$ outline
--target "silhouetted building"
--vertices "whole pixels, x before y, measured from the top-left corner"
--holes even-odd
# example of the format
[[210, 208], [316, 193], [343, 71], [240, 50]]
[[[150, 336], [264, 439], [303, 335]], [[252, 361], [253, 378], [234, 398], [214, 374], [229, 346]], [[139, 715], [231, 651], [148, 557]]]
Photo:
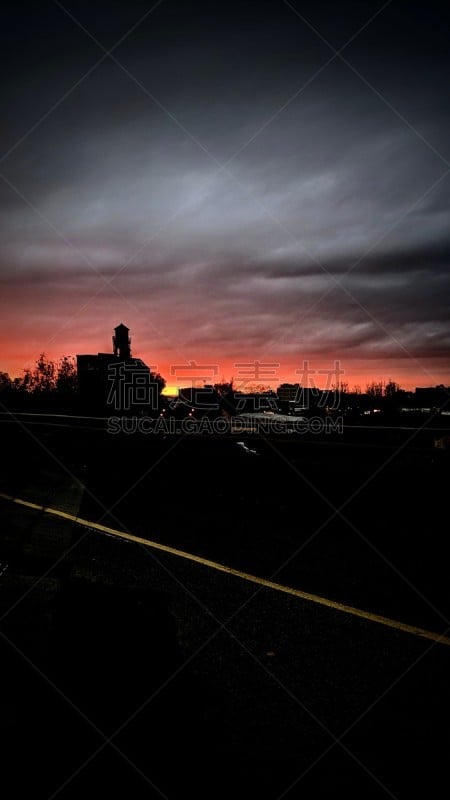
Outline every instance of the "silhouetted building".
[[418, 406], [425, 408], [438, 408], [448, 406], [450, 394], [449, 392], [449, 388], [442, 385], [440, 385], [433, 387], [417, 387], [415, 391], [415, 400]]
[[278, 399], [283, 402], [297, 402], [301, 392], [301, 389], [299, 383], [292, 384], [284, 383], [278, 387], [277, 392]]
[[263, 392], [246, 392], [231, 390], [221, 400], [221, 408], [231, 414], [240, 413], [248, 413], [269, 411], [276, 412], [280, 411], [276, 393], [271, 390]]
[[303, 387], [298, 383], [292, 384], [284, 383], [279, 386], [277, 390], [277, 396], [282, 408], [285, 412], [298, 410], [313, 409], [319, 407], [325, 407], [327, 404], [332, 405], [335, 400], [335, 392], [328, 392], [315, 387]]
[[150, 369], [140, 358], [131, 358], [131, 341], [128, 327], [122, 323], [114, 329], [112, 353], [83, 354], [77, 356], [77, 372], [80, 397], [85, 409], [120, 413], [145, 409], [149, 411], [158, 409], [159, 389], [153, 381]]

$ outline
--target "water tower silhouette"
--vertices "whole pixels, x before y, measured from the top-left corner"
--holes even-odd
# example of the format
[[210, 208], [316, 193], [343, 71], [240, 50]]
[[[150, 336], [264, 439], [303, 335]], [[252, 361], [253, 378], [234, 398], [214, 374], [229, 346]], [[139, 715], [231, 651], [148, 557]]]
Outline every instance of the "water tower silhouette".
[[122, 323], [121, 323], [116, 327], [114, 329], [115, 333], [112, 338], [114, 355], [125, 361], [131, 359], [131, 348], [130, 350], [131, 341], [129, 334], [129, 328]]

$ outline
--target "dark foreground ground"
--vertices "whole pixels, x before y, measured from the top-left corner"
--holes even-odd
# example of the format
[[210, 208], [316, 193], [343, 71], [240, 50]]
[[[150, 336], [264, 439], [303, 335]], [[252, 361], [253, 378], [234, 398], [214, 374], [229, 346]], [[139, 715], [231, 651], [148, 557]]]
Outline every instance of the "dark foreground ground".
[[[31, 790], [35, 798], [79, 798], [84, 792], [125, 794], [129, 797], [233, 797], [290, 798], [344, 796], [407, 798], [414, 790], [438, 797], [447, 782], [450, 648], [261, 587], [174, 556], [104, 536], [84, 527], [0, 500], [0, 598], [2, 609], [2, 781], [10, 798]], [[102, 432], [44, 428], [25, 431], [10, 425], [2, 428], [2, 491], [193, 552], [257, 575], [448, 635], [450, 610], [446, 553], [448, 465], [445, 454], [434, 451], [430, 436], [408, 441], [409, 435], [331, 440], [244, 440], [258, 455], [249, 455], [228, 438], [181, 440], [108, 436]]]

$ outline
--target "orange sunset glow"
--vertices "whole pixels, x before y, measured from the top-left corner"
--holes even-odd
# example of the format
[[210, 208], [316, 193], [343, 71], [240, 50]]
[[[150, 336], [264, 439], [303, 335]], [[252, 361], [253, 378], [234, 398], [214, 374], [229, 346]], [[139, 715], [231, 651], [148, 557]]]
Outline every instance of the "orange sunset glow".
[[[129, 318], [124, 319], [130, 327], [133, 356], [141, 358], [154, 370], [163, 375], [169, 390], [193, 384], [198, 386], [233, 380], [236, 387], [251, 388], [258, 386], [276, 387], [284, 381], [323, 388], [342, 382], [351, 390], [358, 386], [363, 392], [367, 384], [373, 381], [394, 380], [404, 389], [411, 390], [418, 386], [447, 385], [450, 379], [447, 359], [438, 358], [418, 358], [407, 356], [400, 351], [397, 356], [389, 359], [374, 356], [355, 358], [342, 351], [330, 349], [329, 353], [316, 354], [308, 349], [307, 341], [304, 349], [298, 344], [298, 356], [281, 351], [275, 340], [272, 347], [251, 352], [237, 342], [234, 354], [226, 356], [217, 347], [199, 346], [195, 347], [177, 346], [176, 329], [171, 323], [168, 335], [152, 338], [144, 324], [132, 326]], [[33, 368], [42, 351], [51, 360], [57, 361], [64, 355], [74, 356], [84, 353], [110, 352], [113, 327], [122, 319], [106, 320], [101, 329], [98, 320], [92, 320], [92, 334], [87, 330], [81, 335], [71, 335], [70, 323], [52, 333], [48, 321], [37, 318], [36, 325], [42, 336], [32, 337], [25, 333], [22, 341], [18, 335], [12, 346], [5, 338], [0, 344], [4, 353], [9, 352], [2, 360], [2, 369], [14, 377], [21, 377], [25, 368]], [[71, 326], [80, 327], [77, 318]]]

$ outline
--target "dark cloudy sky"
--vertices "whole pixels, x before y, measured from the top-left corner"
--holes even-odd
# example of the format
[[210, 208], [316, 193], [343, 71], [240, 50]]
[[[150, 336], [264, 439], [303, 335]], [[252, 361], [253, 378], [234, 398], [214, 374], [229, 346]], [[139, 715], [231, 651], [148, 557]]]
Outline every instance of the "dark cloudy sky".
[[134, 352], [169, 376], [171, 366], [193, 361], [218, 365], [219, 374], [229, 377], [239, 371], [233, 364], [254, 361], [279, 363], [278, 378], [292, 379], [305, 359], [319, 370], [340, 359], [350, 384], [391, 376], [405, 386], [450, 383], [449, 92], [449, 13], [445, 2], [309, 2], [274, 0], [211, 2], [35, 2], [31, 11], [19, 1], [2, 15], [3, 107], [1, 134], [1, 201], [0, 306], [4, 334], [0, 368], [18, 374], [44, 350], [51, 356], [110, 349], [111, 328], [122, 320], [131, 328]]

